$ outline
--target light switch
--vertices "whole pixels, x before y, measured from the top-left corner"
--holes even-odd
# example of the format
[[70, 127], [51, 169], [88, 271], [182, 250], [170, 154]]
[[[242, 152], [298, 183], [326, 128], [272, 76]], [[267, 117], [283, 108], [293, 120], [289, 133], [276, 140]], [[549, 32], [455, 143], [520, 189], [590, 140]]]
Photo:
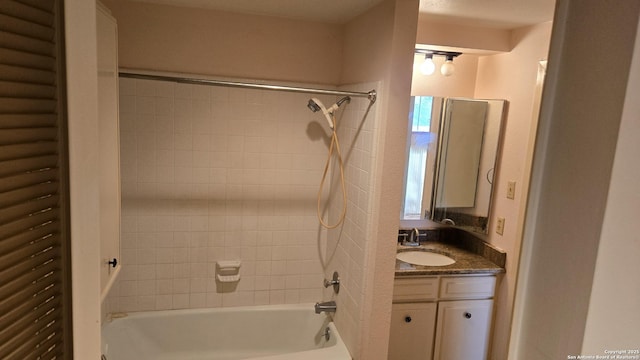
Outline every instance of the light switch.
[[498, 217], [497, 220], [496, 229], [496, 233], [500, 234], [498, 235], [503, 235], [505, 224], [505, 218], [501, 217]]
[[513, 199], [515, 198], [516, 182], [514, 181], [510, 181], [508, 182], [507, 197], [509, 199]]

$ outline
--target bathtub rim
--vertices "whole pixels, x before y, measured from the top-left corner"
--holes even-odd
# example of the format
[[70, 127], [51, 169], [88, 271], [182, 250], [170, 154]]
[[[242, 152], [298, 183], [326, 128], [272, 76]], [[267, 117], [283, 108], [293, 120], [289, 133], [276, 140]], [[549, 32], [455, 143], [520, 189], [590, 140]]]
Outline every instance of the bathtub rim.
[[[157, 310], [123, 313], [108, 314], [107, 320], [101, 326], [101, 347], [104, 352], [105, 341], [103, 333], [104, 329], [114, 322], [147, 318], [177, 316], [181, 314], [197, 314], [245, 312], [280, 311], [292, 310], [299, 311], [305, 311], [313, 312], [314, 303], [303, 303], [301, 304], [250, 305], [246, 306], [206, 308], [166, 310]], [[344, 359], [352, 359], [352, 356], [338, 330], [332, 316], [328, 314], [317, 314], [329, 319], [327, 325], [330, 329], [332, 337], [335, 337], [336, 344], [329, 347], [310, 350], [299, 352], [294, 352], [280, 355], [255, 358], [255, 360], [281, 359], [294, 359], [301, 354], [306, 354], [305, 360], [322, 360], [326, 358], [321, 354], [324, 354], [329, 351], [333, 354], [343, 354], [348, 357]]]

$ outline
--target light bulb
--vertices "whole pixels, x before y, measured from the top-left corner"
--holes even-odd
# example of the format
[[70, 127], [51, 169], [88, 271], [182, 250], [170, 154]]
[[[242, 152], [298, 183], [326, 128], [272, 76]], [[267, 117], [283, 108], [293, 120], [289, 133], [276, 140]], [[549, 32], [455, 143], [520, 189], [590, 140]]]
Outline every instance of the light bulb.
[[455, 65], [454, 65], [452, 60], [448, 59], [447, 59], [443, 65], [442, 65], [440, 70], [441, 70], [442, 75], [446, 76], [450, 76], [454, 73], [455, 69]]
[[430, 75], [434, 73], [435, 69], [435, 65], [432, 58], [427, 55], [429, 57], [426, 57], [424, 62], [423, 63], [420, 68], [421, 72], [425, 75]]

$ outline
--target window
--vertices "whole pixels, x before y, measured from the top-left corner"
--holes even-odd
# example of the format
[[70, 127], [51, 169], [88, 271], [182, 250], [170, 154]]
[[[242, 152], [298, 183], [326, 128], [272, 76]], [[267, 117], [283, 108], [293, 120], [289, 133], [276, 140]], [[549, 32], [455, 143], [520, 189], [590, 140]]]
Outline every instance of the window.
[[417, 96], [412, 98], [409, 118], [411, 125], [411, 130], [407, 169], [403, 215], [403, 219], [421, 219], [424, 215], [422, 209], [423, 196], [425, 187], [425, 173], [429, 147], [432, 142], [436, 141], [436, 134], [431, 132], [431, 125], [433, 109], [433, 97], [429, 96]]

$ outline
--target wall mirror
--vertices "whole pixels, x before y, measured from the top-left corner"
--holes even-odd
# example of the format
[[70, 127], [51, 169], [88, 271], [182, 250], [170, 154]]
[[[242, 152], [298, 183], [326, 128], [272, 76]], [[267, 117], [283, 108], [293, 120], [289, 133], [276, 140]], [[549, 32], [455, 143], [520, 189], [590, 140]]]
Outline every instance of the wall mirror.
[[503, 120], [506, 110], [507, 102], [503, 100], [483, 100], [456, 98], [442, 98], [426, 96], [414, 96], [411, 101], [409, 138], [404, 200], [402, 219], [427, 219], [464, 228], [479, 233], [487, 233], [493, 186], [493, 181], [501, 134]]

